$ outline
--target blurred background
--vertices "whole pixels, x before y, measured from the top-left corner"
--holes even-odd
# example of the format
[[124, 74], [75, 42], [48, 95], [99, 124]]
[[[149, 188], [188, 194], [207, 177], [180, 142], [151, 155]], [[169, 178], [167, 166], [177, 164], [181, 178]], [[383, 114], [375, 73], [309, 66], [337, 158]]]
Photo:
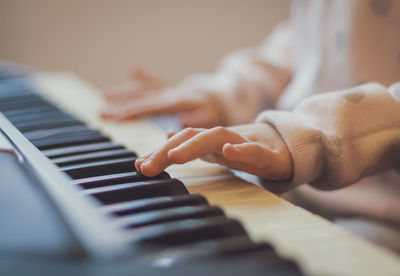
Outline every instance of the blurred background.
[[123, 81], [129, 77], [129, 69], [136, 65], [142, 66], [174, 83], [189, 73], [213, 71], [219, 60], [228, 53], [241, 47], [257, 45], [266, 37], [276, 23], [288, 16], [290, 0], [146, 0], [36, 0], [0, 0], [0, 59], [26, 64], [45, 70], [70, 71], [75, 73], [101, 88], [105, 88]]

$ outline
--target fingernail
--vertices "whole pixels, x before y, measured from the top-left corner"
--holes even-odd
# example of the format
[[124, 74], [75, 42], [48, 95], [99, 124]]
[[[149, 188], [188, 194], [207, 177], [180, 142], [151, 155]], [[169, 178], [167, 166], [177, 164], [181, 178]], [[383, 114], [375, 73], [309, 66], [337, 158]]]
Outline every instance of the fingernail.
[[138, 164], [144, 163], [142, 162], [146, 159], [145, 158], [144, 156], [137, 158], [135, 162], [135, 165]]
[[142, 161], [145, 157], [143, 155], [142, 157], [138, 157], [137, 159], [137, 163], [138, 162]]
[[150, 165], [151, 164], [151, 160], [148, 160], [141, 164], [141, 167], [144, 167], [142, 166], [146, 167]]
[[134, 164], [134, 166], [139, 173], [140, 171], [140, 167], [136, 161]]
[[229, 147], [234, 148], [234, 147], [235, 146], [230, 143], [225, 143], [224, 146], [225, 148]]

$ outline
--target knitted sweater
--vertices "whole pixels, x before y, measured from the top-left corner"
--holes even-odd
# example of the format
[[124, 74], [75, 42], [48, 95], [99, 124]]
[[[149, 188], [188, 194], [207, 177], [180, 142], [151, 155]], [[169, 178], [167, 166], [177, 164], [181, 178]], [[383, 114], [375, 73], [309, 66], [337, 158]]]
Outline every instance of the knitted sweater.
[[[241, 50], [225, 57], [215, 74], [190, 76], [183, 85], [193, 85], [214, 94], [219, 100], [225, 112], [227, 125], [250, 122], [261, 111], [267, 109], [258, 116], [257, 120], [272, 124], [285, 140], [292, 155], [294, 171], [291, 181], [285, 182], [262, 181], [265, 187], [274, 191], [283, 192], [306, 182], [319, 189], [329, 190], [342, 188], [373, 174], [378, 174], [372, 184], [368, 184], [368, 191], [373, 186], [375, 207], [369, 206], [369, 202], [362, 199], [363, 184], [359, 184], [358, 211], [400, 224], [400, 217], [392, 214], [400, 213], [400, 175], [397, 171], [400, 161], [400, 75], [400, 2], [388, 0], [328, 0], [298, 0], [293, 2], [290, 20], [279, 25], [260, 46]], [[353, 204], [353, 199], [349, 197], [347, 202], [341, 202], [342, 209]], [[338, 198], [345, 198], [342, 192]]]

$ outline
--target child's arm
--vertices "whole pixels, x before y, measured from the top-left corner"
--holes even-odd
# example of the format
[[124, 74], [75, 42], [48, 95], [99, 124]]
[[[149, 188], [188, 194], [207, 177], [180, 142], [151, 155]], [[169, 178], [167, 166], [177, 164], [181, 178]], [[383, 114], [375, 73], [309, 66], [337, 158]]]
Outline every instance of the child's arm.
[[293, 175], [291, 181], [286, 183], [275, 183], [265, 181], [265, 186], [272, 190], [279, 191], [286, 190], [304, 183], [308, 183], [320, 189], [336, 189], [347, 186], [364, 177], [385, 170], [400, 167], [400, 83], [396, 83], [387, 89], [381, 85], [375, 83], [371, 83], [345, 90], [322, 94], [306, 99], [291, 112], [277, 111], [266, 111], [260, 114], [257, 120], [259, 122], [267, 122], [275, 126], [285, 141], [293, 159]]
[[119, 99], [123, 101], [115, 101], [101, 114], [106, 118], [119, 120], [135, 118], [151, 115], [169, 114], [174, 113], [179, 115], [184, 126], [207, 127], [218, 125], [226, 125], [246, 123], [252, 121], [261, 110], [273, 107], [280, 94], [291, 78], [291, 40], [290, 27], [287, 23], [279, 25], [261, 46], [238, 51], [225, 57], [214, 74], [206, 74], [190, 76], [185, 79], [177, 86], [168, 86], [158, 79], [147, 75], [139, 74], [139, 78], [135, 75], [135, 80], [141, 83], [137, 89], [130, 88], [136, 95], [133, 99], [129, 100], [129, 93], [119, 90], [108, 96], [112, 99]]
[[400, 82], [387, 89], [377, 84], [369, 84], [342, 91], [327, 93], [312, 97], [302, 102], [293, 112], [277, 111], [268, 111], [261, 113], [257, 119], [258, 123], [227, 128], [219, 127], [208, 130], [200, 129], [186, 129], [171, 137], [163, 147], [137, 161], [136, 166], [138, 170], [149, 176], [156, 175], [173, 163], [181, 164], [197, 158], [201, 158], [260, 176], [264, 181], [265, 187], [275, 192], [281, 192], [304, 183], [309, 183], [321, 189], [337, 189], [348, 185], [365, 176], [398, 166], [400, 162]]

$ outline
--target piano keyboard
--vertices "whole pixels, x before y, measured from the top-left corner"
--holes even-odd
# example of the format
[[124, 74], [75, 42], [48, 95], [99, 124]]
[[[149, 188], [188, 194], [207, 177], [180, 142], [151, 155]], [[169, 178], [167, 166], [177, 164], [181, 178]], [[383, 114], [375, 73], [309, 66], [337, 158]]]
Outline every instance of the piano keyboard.
[[[116, 270], [129, 268], [126, 276], [150, 269], [161, 267], [157, 272], [179, 275], [202, 273], [238, 275], [250, 274], [315, 275], [396, 275], [400, 270], [399, 259], [389, 252], [350, 235], [324, 220], [290, 204], [264, 190], [240, 180], [224, 169], [197, 161], [181, 166], [173, 166], [163, 173], [153, 178], [144, 177], [136, 172], [133, 165], [137, 152], [142, 155], [163, 143], [163, 133], [146, 121], [119, 124], [99, 121], [98, 114], [102, 102], [95, 90], [70, 75], [40, 75], [33, 76], [33, 82], [7, 80], [0, 82], [0, 109], [12, 124], [18, 131], [7, 133], [9, 137], [21, 140], [17, 135], [22, 133], [36, 153], [21, 141], [21, 147], [45, 163], [46, 172], [54, 177], [44, 186], [62, 191], [55, 196], [55, 203], [68, 201], [59, 208], [67, 209], [65, 218], [87, 255], [103, 258], [121, 258], [126, 261], [113, 266]], [[80, 219], [74, 217], [77, 212], [81, 215]], [[36, 170], [44, 170], [39, 165]], [[84, 223], [82, 217], [89, 221]]]
[[[153, 177], [147, 177], [137, 172], [133, 164], [138, 155], [119, 143], [114, 142], [102, 133], [88, 126], [80, 120], [60, 109], [36, 93], [26, 79], [11, 79], [0, 82], [0, 110], [12, 125], [7, 127], [7, 121], [3, 125], [3, 132], [12, 140], [22, 157], [28, 154], [29, 146], [25, 147], [17, 143], [19, 132], [46, 158], [32, 162], [53, 163], [48, 167], [68, 176], [67, 185], [73, 187], [82, 195], [95, 201], [97, 211], [104, 215], [105, 222], [110, 224], [116, 235], [122, 235], [126, 244], [132, 245], [131, 253], [136, 259], [147, 260], [142, 262], [150, 266], [164, 259], [169, 259], [170, 265], [178, 262], [180, 267], [197, 261], [206, 269], [207, 259], [218, 258], [223, 264], [234, 264], [238, 259], [247, 261], [247, 265], [259, 264], [258, 272], [263, 274], [268, 273], [287, 275], [303, 275], [295, 263], [278, 255], [270, 244], [252, 241], [240, 221], [227, 217], [223, 210], [217, 206], [209, 204], [206, 198], [199, 194], [190, 194], [182, 182], [165, 172]], [[50, 185], [56, 186], [65, 184], [52, 178]], [[172, 253], [178, 250], [186, 254], [179, 257]], [[88, 255], [94, 253], [84, 247]], [[254, 274], [255, 270], [250, 268], [249, 273]], [[15, 137], [11, 132], [17, 132]]]

